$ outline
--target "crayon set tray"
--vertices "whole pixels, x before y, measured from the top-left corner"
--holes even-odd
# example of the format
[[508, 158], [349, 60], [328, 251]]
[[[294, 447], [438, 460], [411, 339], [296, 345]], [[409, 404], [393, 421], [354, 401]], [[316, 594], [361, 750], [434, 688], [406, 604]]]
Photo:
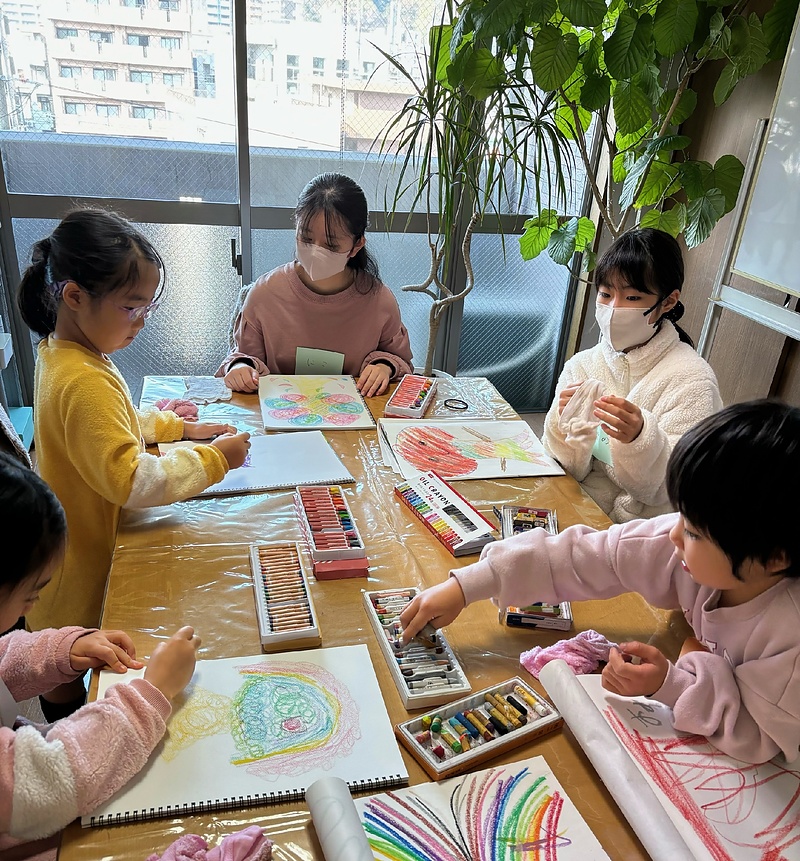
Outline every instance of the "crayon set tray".
[[433, 400], [437, 386], [437, 382], [435, 378], [412, 374], [406, 374], [402, 378], [396, 389], [387, 402], [384, 411], [384, 417], [422, 418]]
[[309, 589], [307, 573], [298, 544], [293, 542], [252, 544], [250, 554], [260, 638], [263, 650], [267, 652], [316, 647], [322, 643], [318, 620]]
[[424, 708], [445, 703], [470, 691], [471, 686], [464, 672], [441, 631], [434, 632], [435, 642], [427, 646], [414, 640], [405, 648], [395, 648], [393, 643], [400, 635], [399, 616], [405, 606], [419, 592], [415, 587], [363, 592], [365, 608], [375, 632], [404, 705], [408, 709]]
[[324, 486], [310, 485], [298, 487], [295, 494], [295, 504], [300, 522], [313, 562], [313, 570], [317, 579], [334, 579], [368, 575], [368, 567], [365, 546], [341, 487], [337, 485]]
[[544, 603], [534, 604], [523, 607], [510, 606], [499, 610], [499, 621], [511, 627], [547, 629], [567, 631], [572, 628], [573, 620], [570, 602], [566, 601], [553, 605]]
[[[470, 695], [439, 709], [397, 725], [394, 732], [400, 741], [420, 763], [428, 775], [435, 780], [445, 779], [471, 770], [476, 766], [506, 751], [560, 728], [564, 724], [561, 715], [550, 703], [519, 678], [515, 677]], [[487, 694], [495, 698], [510, 696], [519, 708], [513, 709], [518, 726], [514, 726], [507, 716], [505, 720], [506, 730], [502, 733], [497, 727], [503, 725], [496, 716], [490, 715]], [[431, 727], [437, 728], [436, 717], [441, 722], [440, 732], [432, 731]], [[465, 735], [469, 749], [461, 746]], [[498, 706], [492, 705], [493, 712], [498, 713]], [[464, 715], [469, 712], [475, 723]], [[454, 739], [457, 750], [450, 747]], [[459, 728], [453, 726], [451, 719], [457, 724]], [[524, 716], [518, 710], [525, 709]]]

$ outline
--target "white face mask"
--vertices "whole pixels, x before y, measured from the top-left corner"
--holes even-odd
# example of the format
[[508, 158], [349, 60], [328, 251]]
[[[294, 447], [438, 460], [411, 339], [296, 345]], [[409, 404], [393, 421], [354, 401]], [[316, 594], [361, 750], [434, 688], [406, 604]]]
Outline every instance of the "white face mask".
[[608, 305], [597, 304], [595, 314], [600, 331], [605, 341], [610, 344], [615, 351], [619, 352], [646, 343], [655, 335], [657, 322], [652, 323], [648, 322], [652, 312], [660, 302], [643, 312], [640, 308], [621, 308]]
[[297, 259], [312, 281], [316, 282], [328, 279], [342, 272], [345, 268], [350, 257], [350, 252], [338, 253], [314, 244], [300, 242], [299, 239], [296, 243], [296, 253]]

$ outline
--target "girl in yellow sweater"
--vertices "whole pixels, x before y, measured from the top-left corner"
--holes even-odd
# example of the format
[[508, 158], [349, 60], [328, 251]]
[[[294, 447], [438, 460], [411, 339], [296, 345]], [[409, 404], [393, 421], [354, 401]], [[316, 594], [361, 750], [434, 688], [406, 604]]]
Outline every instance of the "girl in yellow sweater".
[[[65, 509], [69, 535], [64, 562], [27, 618], [31, 630], [72, 625], [97, 627], [121, 509], [164, 505], [193, 496], [221, 479], [229, 469], [243, 465], [249, 446], [249, 434], [235, 434], [225, 425], [183, 421], [175, 413], [135, 409], [126, 383], [108, 355], [130, 344], [156, 309], [163, 289], [164, 272], [161, 258], [149, 242], [123, 218], [101, 209], [80, 209], [69, 213], [50, 235], [33, 246], [32, 262], [23, 275], [18, 300], [24, 321], [40, 336], [35, 374], [35, 443], [40, 473], [53, 489]], [[146, 453], [143, 444], [184, 439], [201, 440], [217, 437], [210, 444], [177, 449], [160, 458]], [[50, 698], [64, 703], [66, 690]], [[70, 692], [74, 701], [82, 693], [77, 687]]]

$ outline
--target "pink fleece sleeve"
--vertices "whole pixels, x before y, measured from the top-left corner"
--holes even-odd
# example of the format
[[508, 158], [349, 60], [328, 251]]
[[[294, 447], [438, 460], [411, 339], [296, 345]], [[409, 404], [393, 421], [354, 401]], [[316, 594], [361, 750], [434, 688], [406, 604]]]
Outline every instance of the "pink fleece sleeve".
[[81, 675], [70, 667], [69, 655], [72, 645], [78, 638], [94, 630], [80, 627], [69, 627], [58, 629], [46, 629], [38, 632], [14, 631], [0, 638], [0, 676], [11, 694], [18, 702], [51, 690], [60, 684], [71, 681]]
[[384, 361], [390, 364], [393, 370], [391, 379], [395, 380], [405, 374], [413, 373], [412, 358], [409, 336], [406, 328], [402, 323], [399, 307], [396, 299], [387, 286], [382, 285], [383, 289], [382, 300], [382, 309], [386, 315], [377, 349], [367, 354], [362, 363], [361, 374], [367, 365], [380, 361]]
[[257, 316], [250, 317], [248, 313], [250, 306], [247, 301], [253, 293], [262, 281], [267, 276], [262, 276], [254, 285], [234, 323], [234, 339], [236, 348], [227, 355], [215, 373], [218, 378], [226, 375], [234, 363], [242, 361], [253, 366], [260, 376], [270, 373], [266, 351], [264, 334]]

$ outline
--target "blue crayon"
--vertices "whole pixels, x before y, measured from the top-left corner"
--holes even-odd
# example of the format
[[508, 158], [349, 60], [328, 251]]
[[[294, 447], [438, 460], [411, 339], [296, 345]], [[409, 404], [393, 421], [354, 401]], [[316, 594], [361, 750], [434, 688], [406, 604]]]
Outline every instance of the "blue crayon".
[[476, 738], [482, 737], [481, 735], [465, 716], [462, 712], [458, 712], [455, 716], [456, 720], [464, 727], [471, 737]]

